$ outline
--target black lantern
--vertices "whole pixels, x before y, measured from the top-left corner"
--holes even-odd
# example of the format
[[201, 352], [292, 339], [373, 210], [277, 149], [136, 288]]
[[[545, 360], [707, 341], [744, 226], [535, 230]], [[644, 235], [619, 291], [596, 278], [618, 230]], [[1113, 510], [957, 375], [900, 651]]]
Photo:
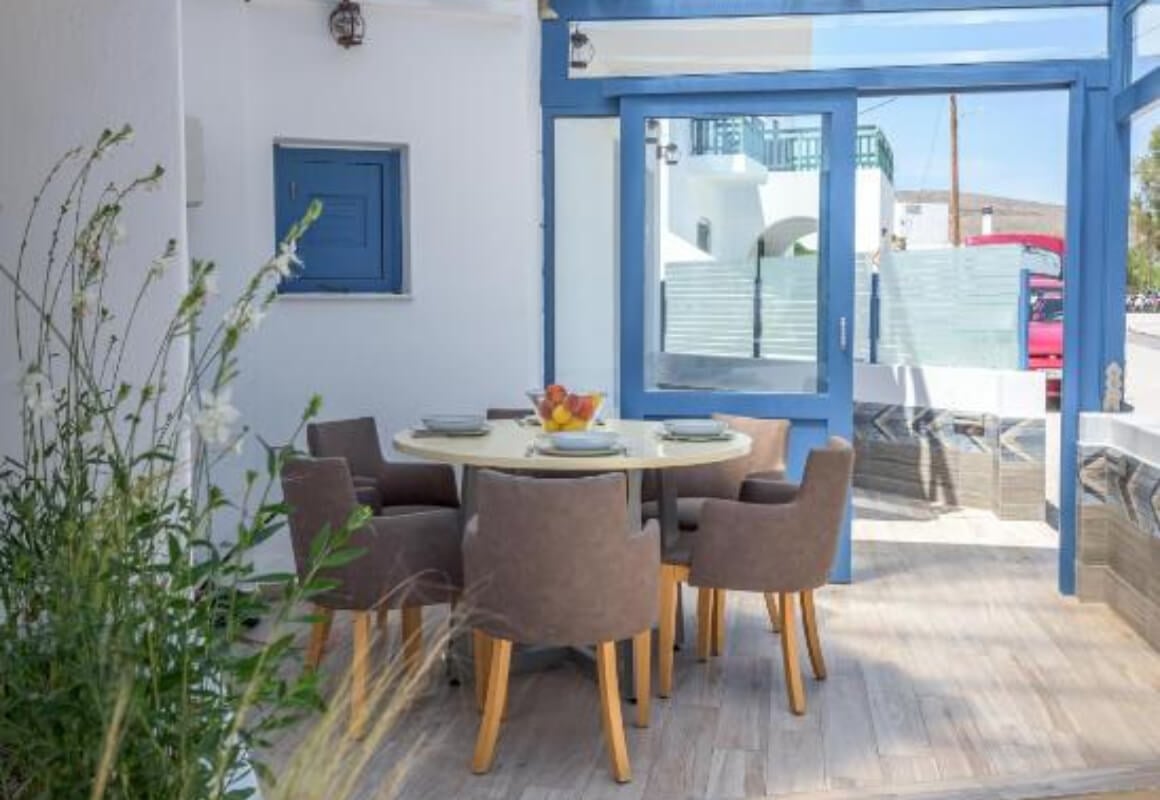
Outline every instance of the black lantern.
[[666, 166], [674, 166], [678, 164], [680, 160], [680, 149], [676, 143], [671, 142], [665, 145], [656, 145], [656, 155], [657, 159], [663, 161]]
[[332, 36], [338, 44], [348, 49], [362, 44], [365, 31], [365, 24], [359, 4], [350, 0], [341, 0], [331, 13], [329, 19], [329, 28]]
[[576, 26], [570, 34], [570, 67], [579, 70], [586, 69], [594, 58], [595, 50], [590, 38]]

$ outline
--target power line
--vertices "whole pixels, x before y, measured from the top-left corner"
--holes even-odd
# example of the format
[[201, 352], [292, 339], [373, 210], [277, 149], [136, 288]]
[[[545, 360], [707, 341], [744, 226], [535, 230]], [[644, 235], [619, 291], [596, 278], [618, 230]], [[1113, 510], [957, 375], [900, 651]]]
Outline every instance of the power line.
[[894, 96], [874, 105], [858, 111], [858, 117], [876, 110], [892, 103], [902, 98], [899, 96]]

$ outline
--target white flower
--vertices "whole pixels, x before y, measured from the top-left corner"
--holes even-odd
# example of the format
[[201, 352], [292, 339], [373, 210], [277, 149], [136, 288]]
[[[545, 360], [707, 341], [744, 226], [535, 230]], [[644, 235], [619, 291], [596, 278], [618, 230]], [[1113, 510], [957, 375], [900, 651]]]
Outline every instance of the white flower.
[[119, 221], [114, 224], [112, 234], [112, 240], [115, 245], [123, 242], [127, 239], [127, 230], [123, 223]]
[[224, 319], [226, 326], [235, 327], [244, 332], [257, 330], [265, 316], [265, 312], [248, 301], [241, 301], [230, 308], [227, 312]]
[[244, 445], [244, 434], [237, 437], [230, 449], [235, 456], [239, 456], [242, 454]]
[[159, 278], [165, 273], [170, 265], [172, 258], [168, 256], [163, 256], [154, 259], [149, 270], [149, 275], [154, 278]]
[[22, 390], [26, 408], [30, 412], [33, 422], [38, 422], [54, 413], [56, 405], [53, 395], [51, 384], [47, 376], [33, 369], [26, 374], [22, 382]]
[[201, 408], [195, 416], [193, 422], [201, 438], [209, 444], [221, 446], [229, 443], [231, 435], [231, 426], [240, 418], [240, 413], [230, 402], [232, 392], [227, 388], [215, 394], [211, 392], [201, 392]]
[[202, 283], [206, 299], [218, 296], [220, 292], [216, 274], [212, 272], [209, 272], [204, 275]]
[[77, 292], [73, 297], [72, 304], [73, 311], [76, 316], [83, 317], [88, 315], [94, 308], [97, 304], [98, 298], [96, 290], [90, 287]]
[[279, 276], [284, 278], [289, 277], [293, 274], [295, 267], [301, 267], [303, 263], [297, 255], [296, 241], [284, 242], [279, 245], [279, 252], [277, 256], [272, 259], [270, 263], [272, 268]]

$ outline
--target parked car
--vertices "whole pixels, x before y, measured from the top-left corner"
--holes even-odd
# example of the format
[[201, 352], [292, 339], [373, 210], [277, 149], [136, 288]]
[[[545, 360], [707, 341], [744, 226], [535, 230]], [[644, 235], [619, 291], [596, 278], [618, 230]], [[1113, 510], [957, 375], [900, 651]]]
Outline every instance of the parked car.
[[968, 237], [965, 242], [966, 246], [1022, 245], [1025, 251], [1024, 268], [1030, 272], [1029, 301], [1031, 306], [1027, 330], [1028, 353], [1028, 369], [1044, 373], [1046, 381], [1046, 393], [1049, 400], [1058, 401], [1061, 394], [1063, 359], [1063, 300], [1062, 259], [1064, 252], [1064, 239], [1058, 236], [1026, 233], [999, 233]]

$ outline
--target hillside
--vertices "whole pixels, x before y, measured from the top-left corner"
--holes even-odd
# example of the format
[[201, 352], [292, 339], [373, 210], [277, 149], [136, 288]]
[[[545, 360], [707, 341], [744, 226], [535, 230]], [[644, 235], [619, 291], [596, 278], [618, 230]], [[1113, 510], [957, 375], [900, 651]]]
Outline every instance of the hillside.
[[[981, 208], [990, 205], [993, 210], [993, 232], [1028, 232], [1064, 235], [1066, 214], [1064, 205], [1042, 203], [992, 195], [969, 193], [960, 193], [962, 231], [964, 237], [981, 233]], [[949, 192], [944, 190], [897, 190], [896, 195], [897, 202], [908, 203], [949, 203]]]

